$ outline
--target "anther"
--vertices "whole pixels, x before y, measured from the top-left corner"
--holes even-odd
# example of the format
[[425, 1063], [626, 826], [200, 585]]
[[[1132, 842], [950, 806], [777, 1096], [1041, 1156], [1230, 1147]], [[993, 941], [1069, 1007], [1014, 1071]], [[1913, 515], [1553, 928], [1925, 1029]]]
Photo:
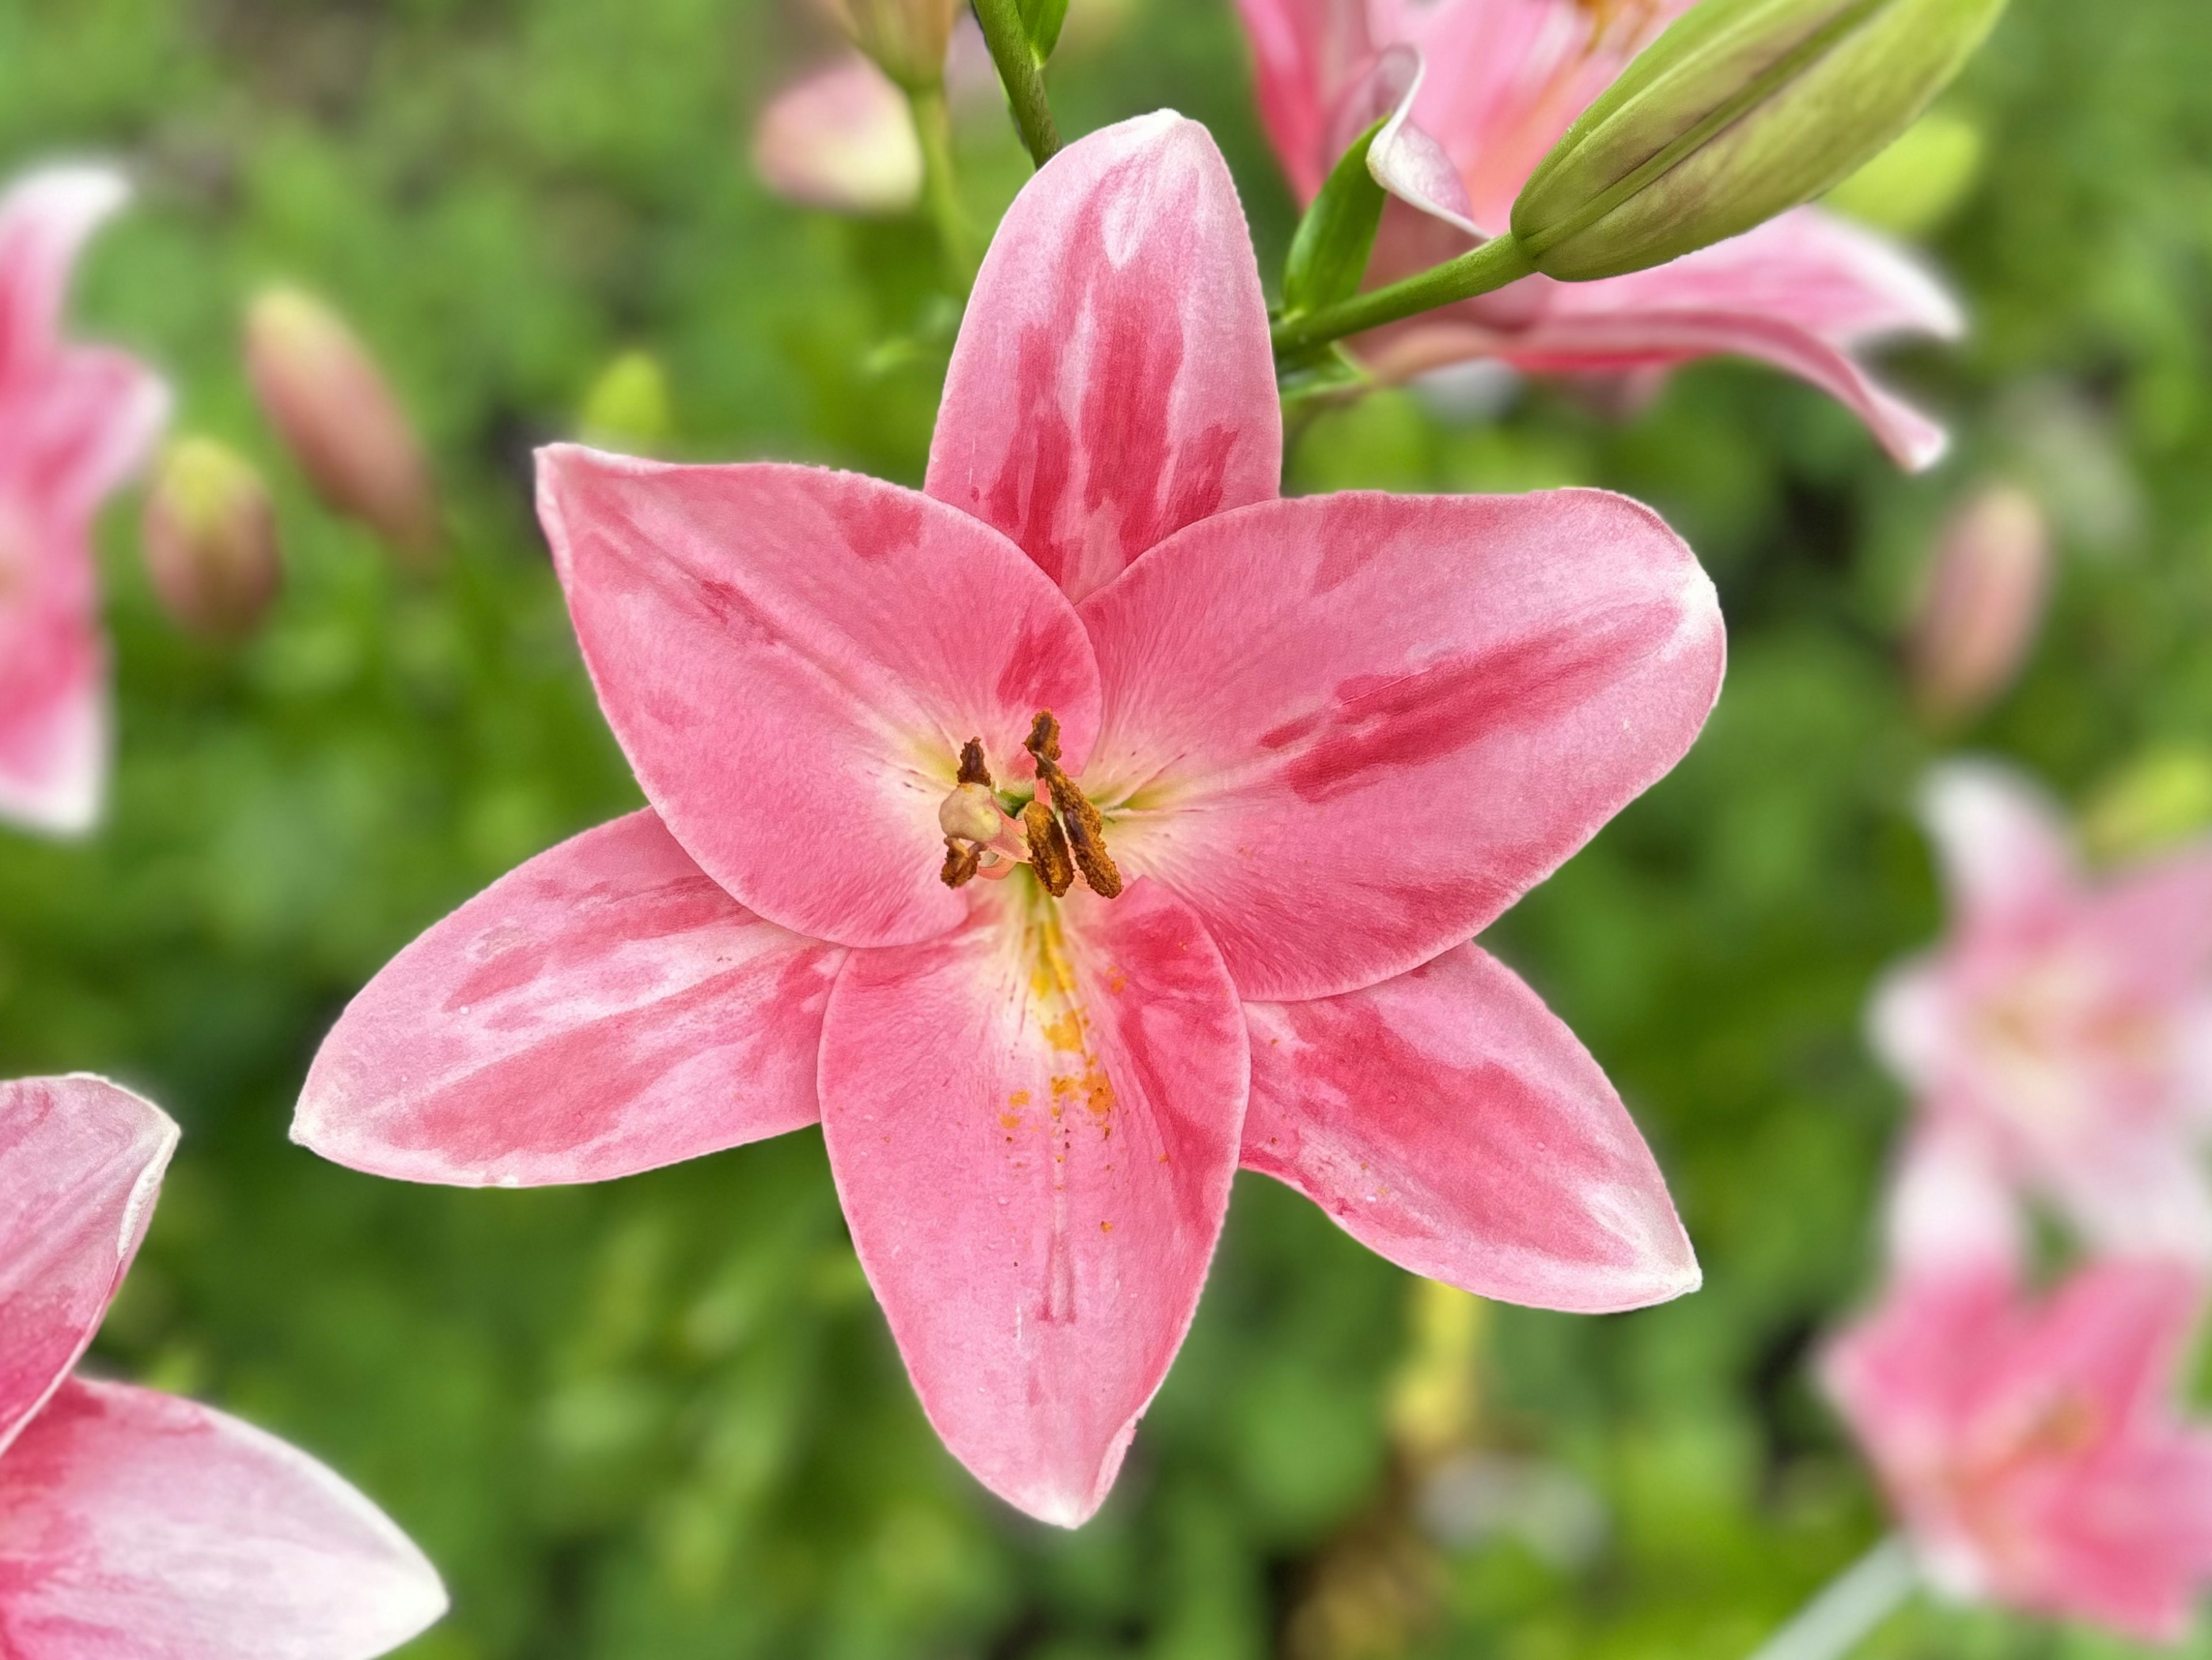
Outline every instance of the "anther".
[[980, 738], [970, 738], [962, 747], [957, 782], [962, 786], [978, 785], [988, 791], [994, 787], [994, 781], [988, 769]]
[[1062, 897], [1072, 885], [1074, 871], [1066, 839], [1058, 821], [1042, 799], [1033, 799], [1025, 806], [1020, 818], [1026, 839], [1030, 863], [1038, 880], [1054, 898]]
[[948, 836], [945, 839], [945, 855], [939, 878], [948, 888], [959, 889], [977, 874], [981, 855], [981, 849], [973, 844], [965, 844]]
[[1064, 831], [1064, 839], [1074, 866], [1081, 871], [1087, 885], [1102, 897], [1113, 898], [1122, 891], [1123, 881], [1104, 843], [1103, 820], [1098, 812], [1057, 763], [1061, 751], [1059, 722], [1049, 710], [1038, 712], [1024, 746], [1035, 760], [1039, 778], [1049, 794]]

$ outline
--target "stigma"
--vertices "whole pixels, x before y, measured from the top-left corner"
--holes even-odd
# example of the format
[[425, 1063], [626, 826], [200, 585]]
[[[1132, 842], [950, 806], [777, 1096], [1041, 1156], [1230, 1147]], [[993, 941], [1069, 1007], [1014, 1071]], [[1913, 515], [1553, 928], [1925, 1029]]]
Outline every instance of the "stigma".
[[1097, 808], [1060, 767], [1060, 731], [1056, 717], [1048, 709], [1036, 714], [1024, 746], [1036, 764], [1039, 787], [1017, 818], [1000, 803], [979, 738], [963, 744], [956, 787], [939, 804], [939, 819], [946, 850], [939, 879], [957, 890], [978, 876], [994, 880], [1012, 874], [1016, 864], [1027, 864], [1047, 892], [1056, 899], [1067, 892], [1079, 873], [1092, 892], [1109, 899], [1122, 891], [1123, 879], [1105, 846], [1103, 820]]

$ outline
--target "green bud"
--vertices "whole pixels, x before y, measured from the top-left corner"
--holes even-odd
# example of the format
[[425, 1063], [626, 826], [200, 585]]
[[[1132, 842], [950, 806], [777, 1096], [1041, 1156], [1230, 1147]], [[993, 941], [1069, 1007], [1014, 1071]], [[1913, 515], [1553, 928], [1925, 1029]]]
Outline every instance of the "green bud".
[[1874, 228], [1906, 237], [1921, 236], [1940, 227], [1965, 201], [1980, 179], [1986, 147], [1981, 129], [1966, 119], [1939, 109], [1929, 112], [1826, 195], [1825, 204]]
[[1586, 110], [1531, 176], [1512, 210], [1511, 230], [1536, 270], [1563, 280], [1593, 280], [1653, 266], [1745, 231], [1833, 187], [1899, 136], [1957, 73], [2003, 10], [2004, 0], [1704, 0], [1667, 30]]
[[156, 596], [173, 620], [195, 633], [215, 639], [238, 639], [252, 631], [277, 592], [282, 575], [277, 532], [269, 494], [258, 471], [235, 451], [210, 438], [191, 437], [178, 441], [163, 454], [147, 499], [142, 527], [143, 556]]
[[2212, 828], [2212, 753], [2201, 745], [2172, 745], [2152, 749], [2125, 765], [2096, 793], [2083, 816], [2081, 830], [2087, 848], [2100, 862], [2124, 862], [2161, 853]]
[[959, 0], [827, 0], [830, 9], [852, 41], [896, 84], [911, 91], [936, 86], [941, 83], [944, 64]]
[[658, 358], [641, 350], [621, 353], [605, 367], [586, 393], [579, 416], [580, 435], [586, 442], [602, 447], [649, 455], [665, 446], [674, 432], [666, 374]]

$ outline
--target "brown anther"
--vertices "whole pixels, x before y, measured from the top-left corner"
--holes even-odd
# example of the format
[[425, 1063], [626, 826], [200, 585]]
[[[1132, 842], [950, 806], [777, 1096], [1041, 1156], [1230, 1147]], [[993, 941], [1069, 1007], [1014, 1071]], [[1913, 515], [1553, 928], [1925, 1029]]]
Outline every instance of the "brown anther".
[[1104, 846], [1103, 821], [1097, 809], [1055, 766], [1046, 778], [1074, 861], [1091, 889], [1102, 897], [1113, 898], [1121, 891], [1123, 885], [1118, 869]]
[[1037, 712], [1024, 747], [1035, 760], [1039, 778], [1048, 791], [1062, 825], [1073, 864], [1080, 870], [1088, 886], [1102, 897], [1113, 898], [1122, 891], [1123, 881], [1104, 843], [1103, 819], [1097, 811], [1057, 763], [1061, 751], [1060, 728], [1056, 717], [1048, 710]]
[[1060, 724], [1050, 710], [1040, 710], [1034, 718], [1032, 729], [1024, 746], [1037, 762], [1041, 770], [1046, 763], [1057, 763], [1061, 752]]
[[976, 875], [982, 849], [970, 843], [964, 843], [949, 836], [945, 840], [945, 855], [939, 878], [947, 887], [957, 890]]
[[994, 782], [988, 767], [980, 738], [970, 738], [962, 747], [957, 782], [960, 784], [979, 784], [987, 788], [993, 787]]
[[1021, 818], [1033, 872], [1048, 891], [1054, 899], [1064, 895], [1072, 885], [1074, 871], [1067, 841], [1058, 821], [1042, 799], [1034, 799], [1024, 806]]

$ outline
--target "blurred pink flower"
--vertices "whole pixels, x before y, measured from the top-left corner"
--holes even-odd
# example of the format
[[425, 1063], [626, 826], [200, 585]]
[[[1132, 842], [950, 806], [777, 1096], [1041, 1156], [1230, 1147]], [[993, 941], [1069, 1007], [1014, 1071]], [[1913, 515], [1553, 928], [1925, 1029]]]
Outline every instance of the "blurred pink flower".
[[[1344, 148], [1394, 105], [1401, 115], [1373, 165], [1395, 193], [1371, 265], [1376, 281], [1393, 280], [1466, 250], [1476, 237], [1502, 233], [1526, 176], [1586, 106], [1691, 0], [1237, 0], [1255, 56], [1261, 113], [1277, 154], [1302, 200], [1310, 200]], [[1414, 318], [1358, 343], [1376, 373], [1393, 380], [1469, 358], [1493, 358], [1532, 374], [1629, 380], [1647, 390], [1653, 373], [1697, 357], [1726, 352], [1759, 358], [1810, 382], [1852, 409], [1902, 465], [1932, 465], [1947, 447], [1942, 429], [1882, 387], [1857, 360], [1863, 347], [1903, 334], [1955, 337], [1964, 323], [1954, 301], [1904, 252], [1885, 240], [1815, 209], [1799, 209], [1743, 235], [1651, 270], [1581, 284], [1531, 277], [1491, 295]]]
[[2112, 1260], [2078, 1271], [2046, 1300], [2028, 1299], [2003, 1270], [1900, 1278], [1872, 1316], [1839, 1339], [1825, 1359], [1826, 1386], [1877, 1469], [1924, 1572], [1937, 1587], [1959, 1598], [1994, 1601], [2036, 1614], [2086, 1619], [2137, 1638], [2172, 1641], [2185, 1633], [2197, 1588], [2212, 1575], [2212, 1435], [2179, 1419], [2174, 1391], [2204, 1287], [2197, 1272], [2167, 1262]]
[[[410, 946], [350, 1005], [313, 1063], [293, 1134], [338, 1162], [404, 1179], [509, 1185], [605, 1179], [819, 1122], [854, 1241], [933, 1426], [984, 1483], [1034, 1516], [1074, 1525], [1102, 1500], [1194, 1310], [1239, 1158], [1292, 1183], [1393, 1259], [1486, 1293], [1582, 1310], [1637, 1306], [1691, 1289], [1696, 1264], [1647, 1147], [1595, 1064], [1523, 984], [1467, 941], [1677, 760], [1717, 693], [1724, 646], [1712, 590], [1686, 548], [1646, 508], [1591, 490], [1511, 498], [1277, 496], [1281, 434], [1266, 313], [1249, 238], [1224, 165], [1202, 127], [1164, 112], [1093, 133], [1046, 165], [1015, 201], [983, 265], [952, 359], [923, 494], [809, 466], [670, 466], [557, 447], [542, 458], [541, 510], [600, 702], [653, 806], [539, 855]], [[1018, 860], [1066, 865], [1065, 836], [1087, 873], [1056, 902]], [[1056, 798], [1012, 821], [995, 792]]]
[[88, 539], [91, 520], [102, 499], [143, 463], [167, 414], [166, 388], [137, 362], [118, 350], [68, 344], [58, 332], [70, 269], [85, 240], [125, 198], [124, 181], [105, 168], [62, 166], [27, 175], [0, 202], [0, 817], [54, 833], [82, 832], [98, 819], [110, 748], [106, 653], [100, 625], [97, 580]]
[[368, 1660], [416, 1634], [444, 1612], [446, 1596], [430, 1564], [368, 1500], [304, 1454], [224, 1414], [169, 1395], [71, 1375], [140, 1244], [178, 1132], [158, 1108], [101, 1079], [81, 1075], [0, 1083], [0, 1627], [9, 1660], [100, 1660], [126, 1653], [180, 1660]]
[[[1935, 952], [1893, 972], [1878, 991], [1870, 1016], [1875, 1046], [1915, 1095], [1922, 1118], [1911, 1161], [1930, 1160], [1959, 1174], [1946, 1188], [1959, 1194], [1982, 1172], [2008, 1192], [2047, 1197], [2100, 1250], [2164, 1251], [2212, 1261], [2212, 1204], [2200, 1158], [2212, 1108], [2212, 845], [2201, 844], [2093, 884], [2080, 874], [2057, 812], [2018, 776], [1987, 763], [1955, 763], [1931, 776], [1924, 806], [1951, 901], [1951, 934]], [[1954, 1208], [1990, 1211], [1987, 1198], [1955, 1201]]]
[[802, 204], [862, 214], [898, 213], [913, 208], [922, 187], [924, 162], [906, 97], [867, 58], [856, 52], [783, 88], [763, 110], [756, 126], [752, 151], [755, 168], [769, 189]]

